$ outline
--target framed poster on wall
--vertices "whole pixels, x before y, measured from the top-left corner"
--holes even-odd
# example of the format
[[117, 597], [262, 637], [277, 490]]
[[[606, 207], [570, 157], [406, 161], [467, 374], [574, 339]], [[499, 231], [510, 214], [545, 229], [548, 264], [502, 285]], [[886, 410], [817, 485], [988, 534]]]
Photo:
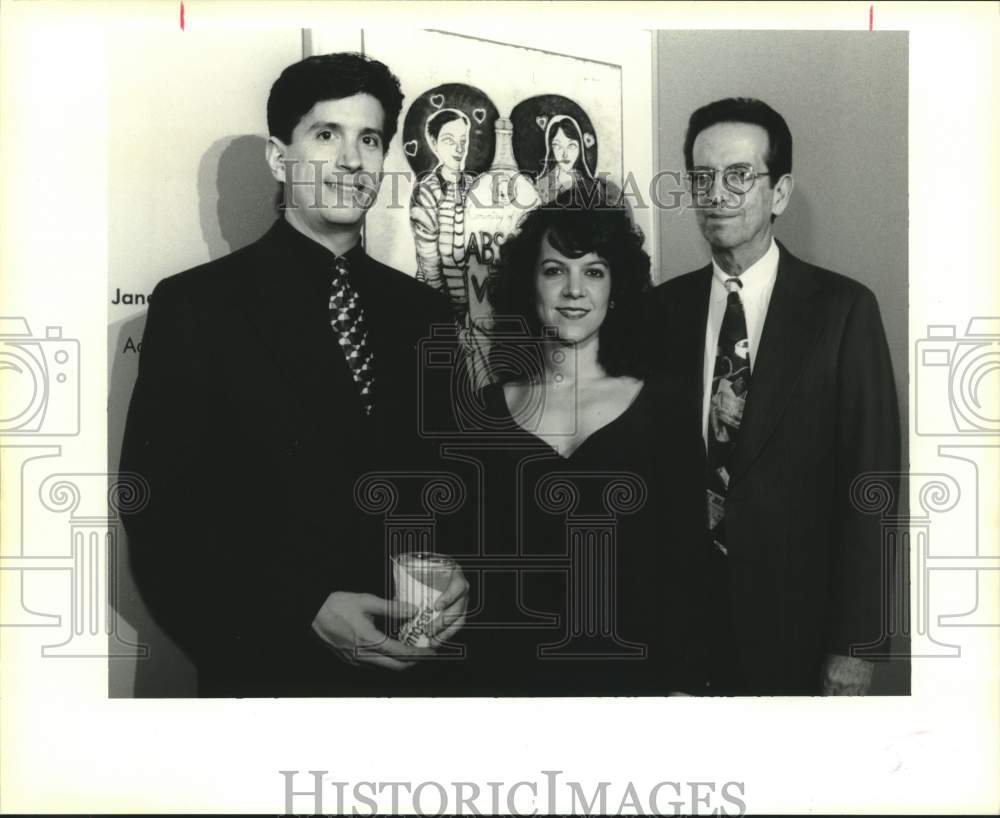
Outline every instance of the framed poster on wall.
[[[509, 118], [518, 102], [547, 93], [545, 87], [580, 104], [595, 125], [597, 152], [595, 174], [605, 174], [610, 183], [621, 184], [634, 221], [644, 234], [646, 251], [655, 259], [658, 242], [650, 194], [657, 164], [656, 113], [655, 37], [651, 31], [629, 28], [610, 30], [584, 26], [566, 29], [558, 44], [553, 42], [550, 30], [522, 26], [501, 29], [458, 20], [448, 31], [380, 28], [353, 29], [343, 26], [317, 26], [303, 31], [304, 56], [347, 50], [359, 50], [385, 62], [396, 73], [407, 96], [400, 121], [400, 132], [389, 148], [385, 169], [410, 176], [415, 175], [403, 151], [405, 118], [416, 97], [438, 84], [460, 81], [489, 93], [500, 114]], [[393, 179], [387, 178], [367, 225], [369, 252], [382, 253], [374, 244], [384, 238], [391, 225], [402, 225], [410, 233], [408, 188], [400, 181], [398, 223], [376, 215], [391, 199]], [[376, 255], [381, 260], [411, 274], [416, 274], [415, 248], [397, 244], [398, 237], [391, 239], [392, 254]], [[613, 123], [614, 133], [603, 131], [608, 122]], [[525, 175], [532, 176], [537, 172], [531, 167]]]
[[441, 31], [398, 32], [379, 30], [364, 33], [364, 52], [389, 64], [400, 79], [405, 99], [400, 127], [387, 154], [382, 192], [366, 220], [366, 249], [372, 257], [413, 275], [449, 295], [476, 386], [491, 380], [488, 350], [493, 328], [486, 281], [502, 244], [528, 210], [575, 190], [589, 200], [601, 190], [620, 192], [624, 173], [622, 150], [622, 67], [597, 60]]

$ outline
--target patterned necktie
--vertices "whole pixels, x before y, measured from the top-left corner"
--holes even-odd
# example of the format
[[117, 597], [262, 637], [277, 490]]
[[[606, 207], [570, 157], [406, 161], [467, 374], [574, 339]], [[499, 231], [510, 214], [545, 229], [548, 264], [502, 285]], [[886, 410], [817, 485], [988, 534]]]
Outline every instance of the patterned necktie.
[[348, 261], [343, 257], [337, 257], [334, 263], [334, 273], [331, 283], [331, 292], [329, 304], [330, 322], [357, 385], [365, 414], [370, 416], [373, 410], [372, 393], [374, 380], [373, 371], [373, 355], [369, 347], [364, 312], [357, 293], [350, 283]]
[[724, 505], [730, 479], [729, 469], [738, 436], [751, 379], [748, 336], [744, 311], [739, 293], [743, 283], [737, 278], [728, 278], [725, 283], [728, 292], [726, 308], [719, 335], [711, 392], [707, 441], [708, 479], [707, 491], [708, 527], [716, 547], [723, 555], [727, 553], [724, 519]]

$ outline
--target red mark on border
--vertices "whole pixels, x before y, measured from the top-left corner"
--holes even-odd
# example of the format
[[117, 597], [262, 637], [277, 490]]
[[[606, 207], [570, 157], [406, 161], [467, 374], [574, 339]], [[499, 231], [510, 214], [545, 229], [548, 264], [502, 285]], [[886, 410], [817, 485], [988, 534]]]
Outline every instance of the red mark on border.
[[183, 32], [185, 29], [185, 9], [183, 1], [180, 4], [180, 27]]
[[869, 9], [869, 31], [873, 31], [873, 5], [871, 5]]

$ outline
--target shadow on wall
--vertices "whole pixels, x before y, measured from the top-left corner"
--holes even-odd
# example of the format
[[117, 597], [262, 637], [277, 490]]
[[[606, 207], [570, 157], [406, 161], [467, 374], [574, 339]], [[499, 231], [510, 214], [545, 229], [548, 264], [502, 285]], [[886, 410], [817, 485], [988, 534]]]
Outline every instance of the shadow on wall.
[[[204, 261], [213, 260], [248, 245], [265, 233], [277, 216], [274, 205], [277, 186], [265, 161], [265, 138], [252, 135], [241, 135], [217, 140], [201, 158], [198, 172], [199, 220], [207, 251]], [[148, 658], [131, 661], [115, 660], [109, 666], [109, 695], [115, 697], [196, 696], [196, 676], [191, 662], [152, 619], [132, 578], [127, 548], [120, 548], [117, 557], [117, 586], [114, 603], [118, 631], [129, 641], [150, 647]], [[117, 471], [128, 406], [137, 373], [146, 313], [139, 313], [109, 325], [108, 342], [109, 395], [108, 400], [108, 453], [109, 471]], [[119, 531], [119, 542], [126, 542], [124, 531]]]
[[198, 175], [199, 213], [202, 232], [211, 259], [216, 259], [252, 243], [268, 229], [277, 216], [274, 204], [278, 186], [271, 174], [265, 159], [266, 138], [254, 135], [243, 135], [217, 140], [201, 158]]

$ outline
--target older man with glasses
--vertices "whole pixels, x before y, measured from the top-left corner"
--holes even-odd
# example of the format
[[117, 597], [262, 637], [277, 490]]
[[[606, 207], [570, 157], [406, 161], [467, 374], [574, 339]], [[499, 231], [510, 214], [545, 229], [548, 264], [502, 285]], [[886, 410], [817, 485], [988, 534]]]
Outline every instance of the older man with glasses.
[[700, 428], [706, 449], [705, 479], [705, 557], [714, 567], [712, 640], [703, 647], [714, 674], [706, 692], [727, 695], [863, 695], [870, 687], [873, 666], [855, 652], [882, 639], [883, 562], [880, 523], [852, 504], [852, 485], [865, 474], [899, 469], [899, 420], [892, 368], [878, 306], [871, 291], [858, 282], [799, 260], [773, 238], [773, 222], [786, 210], [793, 189], [791, 132], [782, 116], [760, 100], [735, 98], [714, 101], [691, 114], [684, 145], [685, 164], [698, 224], [712, 251], [711, 264], [656, 287], [651, 298], [652, 351], [659, 371], [686, 380], [698, 399], [688, 408], [692, 432]]

